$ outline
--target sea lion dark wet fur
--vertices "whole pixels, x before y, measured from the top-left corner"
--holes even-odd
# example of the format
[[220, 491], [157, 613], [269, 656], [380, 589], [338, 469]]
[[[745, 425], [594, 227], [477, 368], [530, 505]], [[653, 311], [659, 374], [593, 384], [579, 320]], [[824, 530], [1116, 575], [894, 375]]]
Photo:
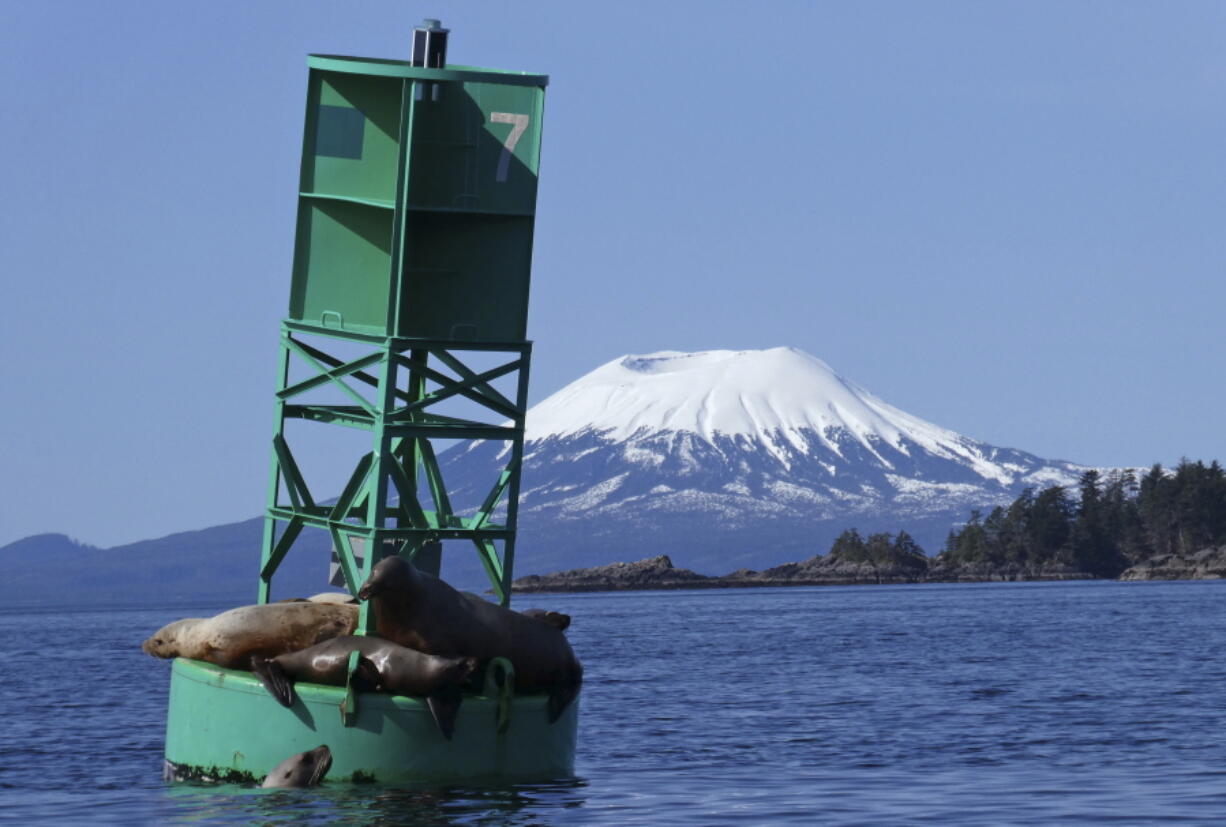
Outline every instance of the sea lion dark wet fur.
[[565, 631], [571, 623], [571, 617], [566, 614], [554, 611], [537, 608], [530, 608], [519, 611], [522, 614], [540, 620], [556, 628], [560, 631]]
[[469, 657], [441, 657], [422, 653], [382, 638], [361, 636], [342, 636], [298, 651], [269, 658], [253, 657], [252, 671], [282, 706], [291, 707], [297, 698], [292, 682], [299, 681], [340, 686], [346, 684], [349, 656], [354, 651], [361, 653], [358, 676], [371, 690], [402, 695], [424, 696], [436, 723], [446, 738], [450, 740], [460, 703], [462, 687], [471, 680], [477, 669], [477, 659]]
[[332, 758], [330, 748], [325, 744], [314, 749], [294, 755], [278, 764], [266, 777], [260, 787], [267, 788], [296, 788], [313, 786], [319, 783], [332, 766]]
[[379, 561], [357, 595], [361, 600], [371, 600], [379, 635], [411, 648], [432, 655], [473, 657], [483, 660], [504, 656], [514, 666], [516, 691], [524, 693], [549, 692], [548, 717], [552, 724], [578, 694], [582, 679], [582, 668], [562, 631], [549, 623], [464, 594], [439, 579], [416, 569], [406, 560], [392, 556]]

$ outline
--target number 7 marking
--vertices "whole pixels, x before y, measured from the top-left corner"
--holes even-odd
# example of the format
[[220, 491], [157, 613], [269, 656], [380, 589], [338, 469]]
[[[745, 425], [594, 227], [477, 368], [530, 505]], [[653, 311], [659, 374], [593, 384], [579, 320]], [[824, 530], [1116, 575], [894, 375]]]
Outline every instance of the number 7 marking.
[[503, 112], [490, 112], [490, 123], [513, 124], [512, 128], [503, 145], [496, 173], [496, 182], [507, 182], [509, 163], [512, 155], [518, 142], [527, 128], [530, 120], [529, 115]]

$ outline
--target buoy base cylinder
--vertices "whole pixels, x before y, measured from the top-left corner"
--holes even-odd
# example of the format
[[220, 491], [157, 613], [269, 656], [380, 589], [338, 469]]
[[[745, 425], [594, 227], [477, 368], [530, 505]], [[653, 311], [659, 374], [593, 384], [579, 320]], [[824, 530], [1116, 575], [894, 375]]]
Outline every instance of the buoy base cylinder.
[[356, 713], [346, 723], [341, 711], [346, 689], [297, 682], [298, 701], [290, 708], [282, 707], [251, 673], [220, 668], [203, 662], [180, 658], [173, 661], [165, 751], [168, 778], [257, 783], [276, 765], [291, 755], [328, 744], [334, 760], [326, 782], [390, 782], [435, 781], [472, 783], [566, 778], [573, 774], [578, 715], [578, 698], [553, 725], [548, 722], [545, 695], [512, 696], [500, 716], [498, 697], [464, 695], [452, 739], [444, 739], [423, 699], [374, 693], [356, 694]]

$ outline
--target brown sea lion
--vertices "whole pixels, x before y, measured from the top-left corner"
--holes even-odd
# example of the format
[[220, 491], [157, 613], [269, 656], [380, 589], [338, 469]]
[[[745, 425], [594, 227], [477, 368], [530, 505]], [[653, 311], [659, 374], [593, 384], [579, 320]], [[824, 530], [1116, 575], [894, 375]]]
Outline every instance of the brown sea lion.
[[540, 620], [556, 628], [560, 631], [565, 631], [569, 626], [571, 622], [571, 617], [563, 613], [536, 608], [525, 609], [520, 611], [521, 614]]
[[252, 657], [252, 671], [282, 706], [291, 707], [297, 698], [292, 682], [299, 681], [340, 686], [346, 685], [349, 655], [355, 650], [361, 653], [358, 674], [365, 685], [374, 691], [403, 695], [424, 696], [436, 723], [445, 737], [450, 741], [460, 703], [462, 687], [471, 680], [478, 667], [476, 657], [456, 658], [428, 655], [382, 638], [362, 636], [341, 636], [304, 649], [270, 658]]
[[561, 630], [548, 623], [480, 599], [472, 600], [441, 580], [418, 570], [403, 558], [392, 556], [379, 562], [358, 593], [360, 600], [371, 600], [379, 634], [405, 646], [433, 655], [471, 657], [485, 660], [500, 656], [510, 660], [514, 669], [516, 690], [524, 693], [549, 692], [548, 716], [552, 724], [577, 695], [582, 679], [582, 668]]
[[267, 788], [297, 788], [317, 785], [331, 768], [332, 758], [330, 748], [325, 744], [314, 749], [294, 755], [278, 764], [266, 777], [260, 787]]
[[192, 618], [176, 621], [165, 626], [144, 642], [141, 648], [148, 654], [163, 658], [184, 657], [205, 661], [226, 668], [249, 669], [252, 655], [271, 657], [305, 648], [319, 642], [352, 633], [357, 625], [359, 606], [306, 602], [292, 602], [245, 606], [227, 611], [210, 618]]

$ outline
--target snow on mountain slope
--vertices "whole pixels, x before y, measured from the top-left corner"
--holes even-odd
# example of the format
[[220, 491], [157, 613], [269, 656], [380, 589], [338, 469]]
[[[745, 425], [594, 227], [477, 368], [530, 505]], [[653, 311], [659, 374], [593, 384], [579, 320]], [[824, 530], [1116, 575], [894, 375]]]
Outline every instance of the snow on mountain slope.
[[875, 451], [874, 444], [883, 442], [907, 453], [907, 445], [915, 444], [932, 454], [965, 462], [984, 478], [1005, 482], [1013, 478], [1010, 470], [986, 459], [970, 440], [900, 411], [836, 374], [825, 362], [793, 348], [781, 347], [763, 351], [662, 352], [643, 356], [627, 356], [611, 361], [534, 406], [528, 418], [526, 438], [531, 441], [595, 432], [609, 440], [630, 441], [657, 431], [693, 432], [710, 443], [717, 437], [747, 436], [761, 440], [767, 450], [786, 465], [791, 460], [779, 441], [784, 441], [804, 455], [812, 438], [837, 455], [843, 456], [831, 430], [850, 436], [887, 467], [891, 463]]
[[[976, 441], [903, 412], [842, 377], [822, 361], [795, 349], [783, 347], [760, 351], [661, 352], [613, 359], [539, 403], [528, 414], [520, 514], [520, 542], [525, 554], [583, 564], [629, 558], [626, 545], [666, 550], [678, 565], [723, 574], [731, 564], [759, 567], [827, 551], [831, 539], [844, 529], [910, 531], [933, 554], [954, 522], [965, 519], [969, 511], [1011, 501], [1026, 487], [1074, 483], [1082, 467]], [[443, 456], [445, 473], [459, 503], [480, 503], [504, 446], [476, 443]]]

